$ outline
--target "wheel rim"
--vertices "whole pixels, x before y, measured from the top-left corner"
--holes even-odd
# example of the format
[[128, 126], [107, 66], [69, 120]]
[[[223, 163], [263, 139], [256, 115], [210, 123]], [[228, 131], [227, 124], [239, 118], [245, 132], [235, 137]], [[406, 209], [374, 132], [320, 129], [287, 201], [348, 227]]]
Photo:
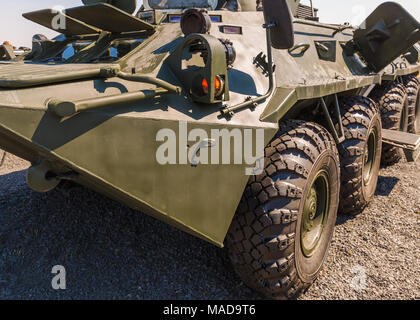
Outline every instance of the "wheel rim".
[[373, 170], [375, 166], [376, 153], [377, 145], [377, 140], [375, 131], [373, 130], [370, 134], [368, 138], [367, 144], [365, 149], [364, 164], [364, 170], [363, 181], [365, 186], [369, 184], [371, 180], [373, 174]]
[[300, 238], [302, 251], [306, 257], [312, 257], [320, 242], [328, 216], [329, 207], [330, 189], [328, 179], [327, 171], [320, 171], [317, 175], [312, 184], [305, 201], [302, 218]]

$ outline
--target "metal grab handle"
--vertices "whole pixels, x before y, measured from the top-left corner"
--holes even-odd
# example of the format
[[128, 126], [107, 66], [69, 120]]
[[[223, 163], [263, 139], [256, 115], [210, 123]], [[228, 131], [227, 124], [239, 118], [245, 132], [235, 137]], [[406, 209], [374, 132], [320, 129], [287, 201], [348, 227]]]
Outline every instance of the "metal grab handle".
[[298, 54], [303, 54], [310, 48], [310, 44], [305, 43], [302, 43], [298, 44], [288, 50], [289, 54], [291, 54], [298, 49], [300, 49], [302, 48], [301, 52]]
[[325, 52], [329, 52], [329, 48], [327, 46], [320, 42], [315, 42], [316, 47]]

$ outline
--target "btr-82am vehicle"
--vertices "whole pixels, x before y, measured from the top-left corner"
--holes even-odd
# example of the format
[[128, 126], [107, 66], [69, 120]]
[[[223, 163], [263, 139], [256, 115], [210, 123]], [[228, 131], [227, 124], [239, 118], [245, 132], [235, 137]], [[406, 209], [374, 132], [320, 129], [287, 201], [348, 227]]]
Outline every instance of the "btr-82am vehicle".
[[392, 164], [405, 155], [409, 161], [415, 161], [419, 153], [420, 109], [418, 70], [420, 24], [396, 2], [382, 3], [360, 26], [323, 24], [317, 21], [314, 9], [301, 6], [298, 0], [228, 0], [148, 0], [151, 10], [142, 10], [135, 14], [136, 0], [83, 0], [84, 5], [64, 10], [47, 9], [23, 14], [25, 18], [62, 33], [52, 40], [40, 35], [34, 36], [31, 53], [0, 63], [0, 148], [32, 162], [27, 174], [27, 183], [34, 190], [47, 193], [65, 179], [84, 185], [220, 247], [226, 246], [235, 269], [246, 284], [271, 298], [295, 298], [312, 283], [319, 273], [327, 253], [338, 213], [359, 214], [374, 196], [380, 163]]

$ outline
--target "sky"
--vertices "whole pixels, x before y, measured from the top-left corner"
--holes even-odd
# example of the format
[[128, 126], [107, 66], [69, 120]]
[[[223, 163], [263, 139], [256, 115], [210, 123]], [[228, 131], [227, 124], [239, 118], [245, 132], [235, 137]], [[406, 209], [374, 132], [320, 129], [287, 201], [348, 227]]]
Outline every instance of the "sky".
[[[22, 17], [22, 13], [58, 6], [68, 8], [81, 5], [81, 0], [1, 0], [0, 23], [0, 44], [7, 40], [17, 47], [22, 46], [30, 47], [32, 35], [39, 33], [43, 34], [50, 38], [54, 37], [56, 33], [27, 20]], [[384, 0], [313, 0], [314, 7], [319, 8], [319, 17], [322, 22], [333, 23], [338, 23], [349, 22], [354, 25], [359, 25], [380, 3], [387, 2]], [[415, 17], [420, 21], [420, 9], [419, 0], [401, 0], [395, 1], [401, 4]], [[307, 4], [310, 0], [302, 0], [302, 3]], [[139, 7], [142, 1], [140, 0]]]

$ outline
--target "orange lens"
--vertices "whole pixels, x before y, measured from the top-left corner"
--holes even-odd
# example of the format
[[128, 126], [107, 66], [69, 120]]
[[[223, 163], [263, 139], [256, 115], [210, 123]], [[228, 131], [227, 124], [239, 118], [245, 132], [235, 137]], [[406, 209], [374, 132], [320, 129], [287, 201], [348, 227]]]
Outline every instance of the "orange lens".
[[215, 79], [215, 97], [218, 97], [222, 95], [224, 91], [224, 83], [223, 79], [220, 76], [216, 76]]
[[222, 85], [220, 78], [216, 76], [215, 79], [215, 90], [216, 92], [220, 92]]
[[[224, 86], [223, 80], [218, 76], [217, 77], [216, 75], [214, 84], [215, 88], [215, 96], [218, 97], [222, 94], [223, 94]], [[201, 83], [203, 92], [206, 95], [210, 94], [209, 93], [209, 86], [207, 80], [204, 78], [203, 78]]]
[[204, 94], [208, 95], [209, 93], [209, 88], [207, 80], [204, 78], [203, 77], [202, 83], [202, 87]]

